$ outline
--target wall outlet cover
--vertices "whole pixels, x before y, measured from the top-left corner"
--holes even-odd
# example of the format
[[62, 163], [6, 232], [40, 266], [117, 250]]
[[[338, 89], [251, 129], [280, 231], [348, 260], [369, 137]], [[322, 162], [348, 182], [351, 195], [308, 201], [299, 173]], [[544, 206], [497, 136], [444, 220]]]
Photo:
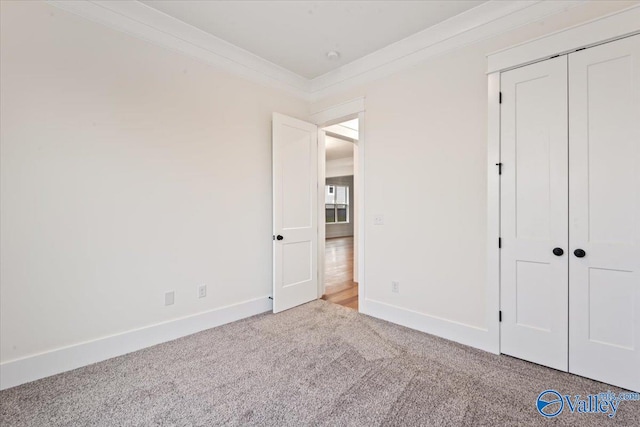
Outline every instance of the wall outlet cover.
[[393, 293], [399, 293], [399, 287], [400, 283], [397, 281], [392, 281], [391, 284], [391, 288]]
[[175, 291], [165, 292], [165, 306], [173, 305], [175, 301]]

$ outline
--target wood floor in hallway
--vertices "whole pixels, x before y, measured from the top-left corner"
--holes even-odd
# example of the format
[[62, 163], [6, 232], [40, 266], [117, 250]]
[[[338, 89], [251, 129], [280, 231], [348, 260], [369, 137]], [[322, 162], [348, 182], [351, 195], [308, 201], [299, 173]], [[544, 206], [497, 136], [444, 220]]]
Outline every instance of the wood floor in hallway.
[[353, 281], [353, 260], [354, 246], [353, 237], [327, 238], [325, 246], [325, 293], [322, 299], [357, 310], [358, 310], [358, 284]]

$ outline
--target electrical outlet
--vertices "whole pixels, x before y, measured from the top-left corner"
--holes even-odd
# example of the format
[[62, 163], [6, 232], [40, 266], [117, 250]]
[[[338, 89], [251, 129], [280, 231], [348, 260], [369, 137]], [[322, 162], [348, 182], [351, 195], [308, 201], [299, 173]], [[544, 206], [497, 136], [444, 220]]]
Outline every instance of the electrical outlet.
[[207, 290], [206, 285], [203, 284], [198, 287], [198, 298], [202, 298], [206, 297], [207, 293]]
[[391, 289], [393, 293], [399, 293], [399, 287], [400, 283], [397, 281], [392, 281], [391, 284]]
[[175, 291], [165, 292], [165, 306], [173, 305], [175, 301]]
[[384, 215], [380, 214], [377, 214], [373, 216], [373, 219], [374, 225], [384, 225]]

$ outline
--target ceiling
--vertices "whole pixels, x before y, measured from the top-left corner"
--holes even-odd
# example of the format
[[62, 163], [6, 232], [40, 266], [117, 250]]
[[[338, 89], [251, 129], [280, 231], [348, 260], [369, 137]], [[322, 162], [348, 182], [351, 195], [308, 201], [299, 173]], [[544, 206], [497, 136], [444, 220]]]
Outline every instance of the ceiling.
[[[303, 77], [311, 79], [322, 75], [484, 3], [485, 1], [311, 1], [190, 1], [142, 0], [146, 5], [228, 42], [272, 63]], [[327, 53], [333, 50], [341, 54], [337, 60], [327, 59]]]
[[358, 131], [359, 129], [359, 123], [358, 119], [354, 119], [350, 120], [340, 123], [340, 125], [350, 129], [353, 130]]
[[[217, 68], [257, 83], [280, 89], [307, 101], [314, 102], [387, 76], [431, 58], [534, 22], [542, 22], [553, 14], [564, 13], [586, 0], [563, 0], [417, 1], [190, 1], [159, 1], [155, 0], [123, 1], [85, 1], [47, 0], [47, 3], [124, 33], [200, 60]], [[332, 62], [326, 55], [328, 50], [338, 50], [342, 56]]]
[[353, 157], [353, 143], [340, 139], [332, 137], [327, 135], [325, 138], [326, 156], [327, 161]]

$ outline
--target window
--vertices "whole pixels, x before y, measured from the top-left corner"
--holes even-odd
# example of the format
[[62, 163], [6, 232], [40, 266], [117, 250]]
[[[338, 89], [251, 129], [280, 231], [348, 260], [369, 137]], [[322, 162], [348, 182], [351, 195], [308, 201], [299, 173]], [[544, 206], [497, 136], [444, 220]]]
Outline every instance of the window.
[[325, 190], [325, 220], [327, 224], [332, 223], [349, 223], [349, 187], [342, 185], [326, 185]]

